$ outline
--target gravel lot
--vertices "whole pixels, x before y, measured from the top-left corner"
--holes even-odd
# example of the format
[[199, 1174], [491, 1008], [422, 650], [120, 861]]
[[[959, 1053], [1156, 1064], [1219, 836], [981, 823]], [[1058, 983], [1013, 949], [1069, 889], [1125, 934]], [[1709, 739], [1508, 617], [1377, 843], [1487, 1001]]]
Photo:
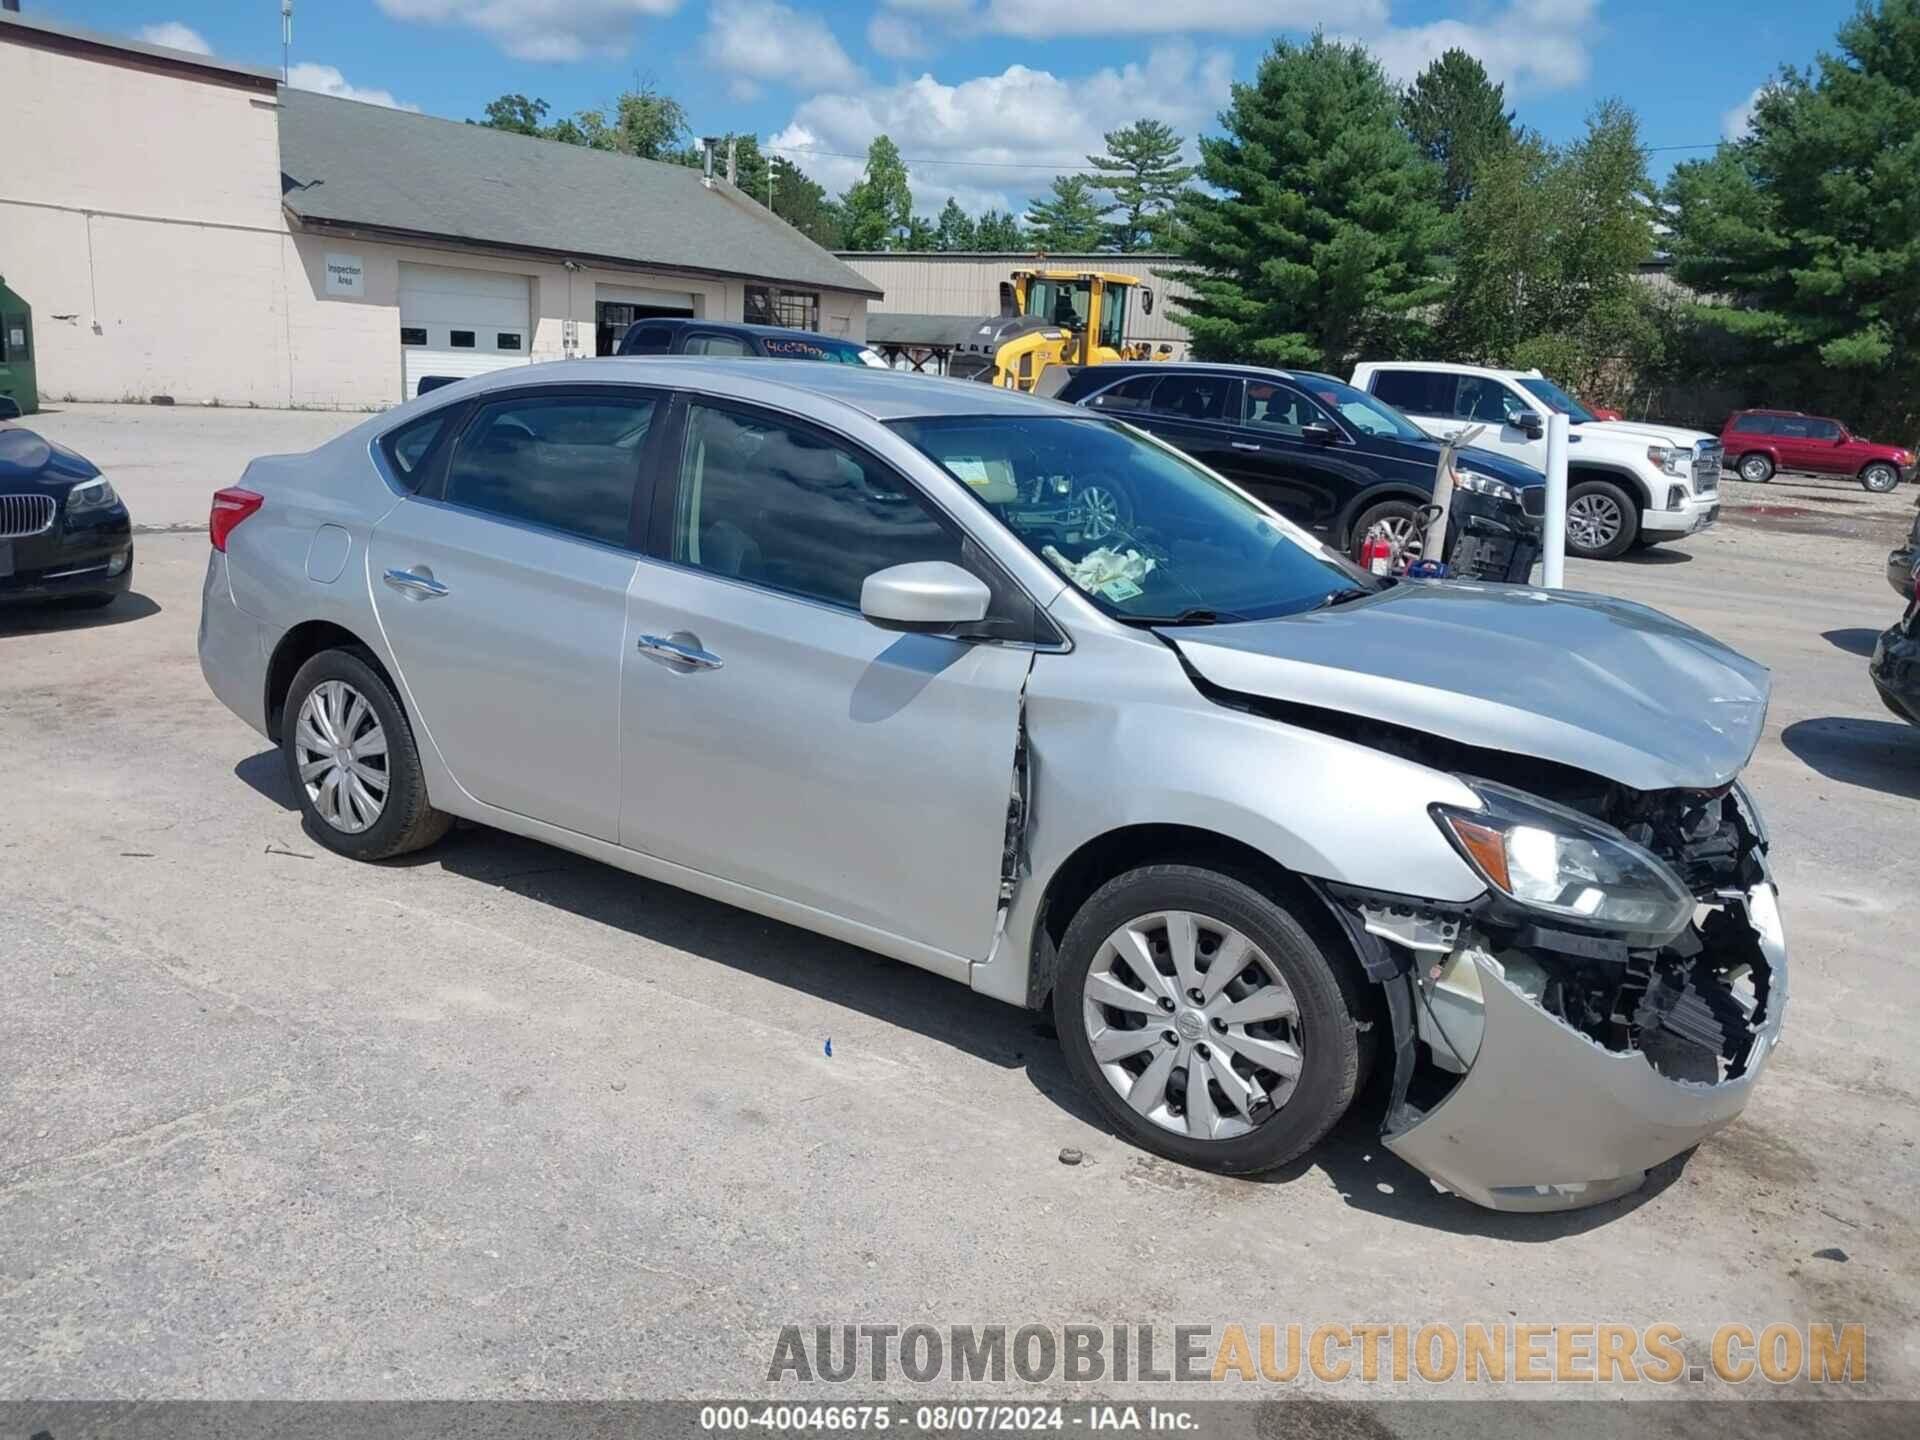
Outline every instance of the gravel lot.
[[[139, 523], [137, 591], [105, 612], [0, 613], [0, 1300], [0, 1397], [681, 1397], [760, 1393], [782, 1323], [1558, 1321], [1678, 1322], [1694, 1360], [1719, 1322], [1865, 1321], [1869, 1396], [1919, 1399], [1914, 925], [1920, 736], [1883, 712], [1864, 673], [1872, 637], [1898, 613], [1881, 564], [1911, 516], [1913, 490], [1876, 498], [1845, 482], [1728, 483], [1728, 517], [1716, 531], [1613, 566], [1570, 565], [1570, 584], [1646, 600], [1725, 639], [1775, 668], [1776, 700], [1750, 778], [1770, 821], [1795, 965], [1786, 1041], [1745, 1117], [1633, 1198], [1572, 1216], [1496, 1216], [1441, 1195], [1376, 1144], [1377, 1105], [1356, 1112], [1315, 1161], [1263, 1183], [1211, 1178], [1129, 1150], [1093, 1122], [1042, 1023], [928, 975], [518, 839], [466, 828], [413, 863], [356, 868], [305, 838], [273, 754], [204, 689], [194, 654], [207, 496], [255, 453], [306, 448], [361, 416], [71, 406], [30, 423], [97, 459], [123, 489]], [[1663, 1396], [1783, 1393], [1758, 1381], [1663, 1388]]]

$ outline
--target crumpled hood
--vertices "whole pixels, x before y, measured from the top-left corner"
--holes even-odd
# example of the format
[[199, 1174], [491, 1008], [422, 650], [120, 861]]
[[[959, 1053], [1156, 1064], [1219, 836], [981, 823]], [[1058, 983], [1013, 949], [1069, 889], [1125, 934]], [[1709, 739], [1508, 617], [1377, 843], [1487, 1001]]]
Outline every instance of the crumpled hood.
[[1718, 443], [1718, 437], [1696, 430], [1636, 421], [1597, 421], [1570, 427], [1570, 436], [1674, 446], [1691, 447], [1702, 441]]
[[1748, 761], [1763, 727], [1772, 682], [1768, 669], [1704, 634], [1646, 606], [1601, 595], [1458, 583], [1404, 582], [1363, 601], [1272, 620], [1159, 631], [1206, 681], [1225, 690], [1393, 723], [1481, 747], [1538, 757], [1589, 771], [1638, 790], [1715, 788], [1732, 780]]

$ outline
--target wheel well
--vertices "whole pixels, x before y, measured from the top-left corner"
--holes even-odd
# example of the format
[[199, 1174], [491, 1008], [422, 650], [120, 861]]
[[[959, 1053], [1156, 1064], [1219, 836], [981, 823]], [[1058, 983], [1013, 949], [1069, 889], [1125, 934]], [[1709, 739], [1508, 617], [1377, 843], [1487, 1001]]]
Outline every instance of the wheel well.
[[1864, 461], [1856, 472], [1856, 476], [1863, 476], [1868, 469], [1880, 466], [1892, 469], [1897, 473], [1899, 468], [1890, 458], [1878, 457]]
[[1630, 500], [1637, 496], [1640, 504], [1647, 508], [1654, 508], [1654, 502], [1650, 488], [1640, 477], [1629, 472], [1599, 466], [1585, 465], [1570, 465], [1568, 478], [1569, 486], [1584, 480], [1600, 480], [1614, 483], [1627, 492]]
[[343, 627], [329, 622], [311, 621], [295, 626], [281, 639], [269, 663], [266, 680], [265, 712], [269, 737], [278, 741], [281, 716], [286, 698], [294, 677], [304, 663], [315, 655], [330, 649], [352, 650], [372, 666], [396, 693], [400, 693], [379, 658], [355, 635]]
[[1040, 902], [1030, 960], [1027, 1002], [1035, 1010], [1045, 1005], [1052, 990], [1059, 947], [1075, 914], [1102, 885], [1119, 875], [1146, 865], [1176, 863], [1214, 869], [1237, 877], [1287, 906], [1328, 955], [1351, 965], [1364, 990], [1371, 987], [1353, 947], [1318, 895], [1299, 877], [1256, 848], [1212, 831], [1180, 825], [1148, 824], [1112, 831], [1086, 842], [1055, 871]]

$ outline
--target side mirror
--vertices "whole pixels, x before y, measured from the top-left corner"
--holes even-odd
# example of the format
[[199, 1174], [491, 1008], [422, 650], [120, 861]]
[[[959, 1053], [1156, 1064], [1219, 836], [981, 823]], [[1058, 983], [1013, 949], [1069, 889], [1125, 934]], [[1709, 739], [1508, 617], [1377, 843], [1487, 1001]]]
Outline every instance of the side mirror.
[[1332, 443], [1337, 437], [1337, 432], [1329, 425], [1318, 423], [1309, 423], [1302, 426], [1300, 432], [1302, 438], [1315, 443], [1324, 444]]
[[10, 395], [0, 395], [0, 421], [21, 419], [22, 413], [19, 403]]
[[959, 566], [947, 561], [924, 561], [896, 565], [868, 575], [862, 585], [861, 610], [864, 617], [879, 628], [910, 633], [935, 633], [984, 620], [991, 602], [991, 592], [985, 583]]
[[1140, 292], [1141, 306], [1144, 314], [1152, 314], [1155, 302], [1155, 296], [1152, 288], [1141, 287]]
[[1529, 439], [1539, 439], [1544, 435], [1545, 425], [1541, 415], [1534, 411], [1511, 412], [1508, 417], [1508, 425], [1521, 430]]

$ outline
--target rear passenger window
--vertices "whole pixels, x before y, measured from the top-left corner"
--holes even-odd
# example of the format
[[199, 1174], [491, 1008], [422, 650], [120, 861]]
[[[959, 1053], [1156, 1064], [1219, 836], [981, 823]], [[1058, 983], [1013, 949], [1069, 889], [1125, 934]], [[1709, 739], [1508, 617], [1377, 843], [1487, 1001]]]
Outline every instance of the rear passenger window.
[[1746, 415], [1737, 418], [1732, 428], [1735, 433], [1752, 434], [1773, 434], [1773, 424], [1770, 416]]
[[693, 405], [689, 410], [670, 554], [678, 563], [829, 604], [857, 610], [864, 578], [880, 569], [913, 561], [943, 560], [962, 564], [961, 541], [917, 491], [882, 467], [807, 430], [756, 416]]
[[391, 465], [410, 489], [418, 489], [420, 468], [444, 427], [447, 412], [443, 410], [422, 418], [388, 433], [382, 440], [382, 446]]
[[1221, 420], [1226, 415], [1226, 394], [1233, 381], [1217, 376], [1182, 376], [1163, 377], [1153, 393], [1150, 409], [1155, 414], [1203, 420]]
[[641, 452], [656, 408], [652, 398], [562, 396], [506, 400], [482, 407], [458, 438], [447, 472], [444, 497], [448, 503], [615, 546], [627, 547]]
[[684, 353], [698, 355], [731, 356], [743, 356], [749, 353], [748, 345], [744, 340], [736, 336], [713, 334], [701, 334], [690, 337], [684, 348]]
[[639, 327], [630, 334], [620, 353], [631, 355], [668, 354], [671, 343], [671, 332], [665, 326]]
[[1129, 380], [1097, 395], [1088, 402], [1088, 408], [1118, 412], [1141, 411], [1149, 408], [1154, 387], [1162, 377], [1147, 375]]
[[1455, 375], [1443, 372], [1411, 370], [1376, 371], [1370, 378], [1371, 393], [1381, 400], [1409, 414], [1437, 417], [1453, 417], [1457, 379]]

